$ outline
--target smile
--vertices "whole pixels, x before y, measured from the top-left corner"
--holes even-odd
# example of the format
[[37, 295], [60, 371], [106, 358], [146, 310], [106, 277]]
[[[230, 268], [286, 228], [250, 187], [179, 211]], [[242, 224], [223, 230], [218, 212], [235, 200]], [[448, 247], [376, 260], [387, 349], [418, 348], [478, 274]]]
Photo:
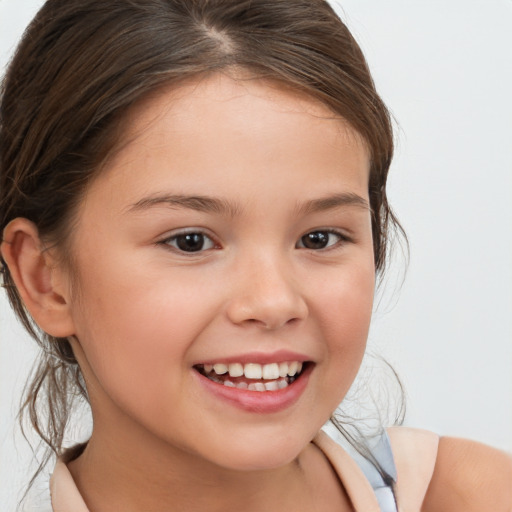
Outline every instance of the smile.
[[286, 388], [296, 380], [302, 374], [304, 367], [308, 364], [297, 361], [284, 362], [266, 364], [250, 363], [222, 363], [198, 365], [194, 367], [197, 371], [210, 380], [218, 384], [228, 387], [257, 392], [274, 391], [278, 391]]

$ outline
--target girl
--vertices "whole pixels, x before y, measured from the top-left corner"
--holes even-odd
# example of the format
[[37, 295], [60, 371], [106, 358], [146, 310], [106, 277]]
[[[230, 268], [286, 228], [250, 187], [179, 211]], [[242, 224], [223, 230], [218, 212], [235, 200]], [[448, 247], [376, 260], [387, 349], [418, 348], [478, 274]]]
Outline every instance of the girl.
[[[384, 270], [390, 229], [397, 224], [386, 199], [386, 181], [393, 150], [389, 114], [376, 92], [359, 47], [329, 6], [324, 1], [128, 0], [48, 0], [29, 28], [7, 73], [2, 96], [0, 217], [3, 280], [14, 310], [42, 348], [39, 366], [25, 404], [36, 429], [59, 457], [51, 482], [53, 511], [269, 510], [374, 511], [511, 510], [512, 463], [506, 455], [480, 445], [409, 430], [390, 430], [392, 453], [385, 434], [367, 456], [373, 467], [365, 475], [343, 449], [319, 431], [343, 399], [360, 366], [367, 338], [376, 277]], [[72, 397], [78, 394], [90, 403], [94, 429], [88, 442], [65, 451], [62, 442]], [[42, 400], [46, 400], [47, 422], [39, 413]]]

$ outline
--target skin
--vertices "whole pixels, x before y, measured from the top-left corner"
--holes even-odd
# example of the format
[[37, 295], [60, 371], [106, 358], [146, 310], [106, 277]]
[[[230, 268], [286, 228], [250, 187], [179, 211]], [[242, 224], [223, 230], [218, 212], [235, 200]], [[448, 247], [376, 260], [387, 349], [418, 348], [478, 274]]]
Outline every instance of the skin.
[[[62, 265], [57, 254], [44, 250], [33, 223], [17, 218], [6, 228], [2, 251], [24, 301], [37, 323], [53, 336], [69, 336], [86, 381], [94, 420], [94, 432], [83, 454], [68, 466], [91, 512], [184, 510], [189, 511], [280, 511], [284, 509], [327, 512], [352, 510], [348, 497], [326, 459], [310, 441], [343, 398], [354, 379], [364, 352], [372, 308], [375, 278], [368, 192], [369, 157], [364, 143], [348, 125], [316, 101], [274, 83], [217, 75], [150, 97], [130, 113], [123, 145], [89, 188], [77, 212], [77, 222], [70, 244], [72, 267]], [[246, 353], [273, 354], [279, 350], [292, 350], [312, 362], [313, 369], [304, 391], [292, 405], [270, 414], [245, 411], [217, 398], [199, 384], [195, 363], [243, 357]], [[451, 497], [454, 489], [463, 487], [467, 470], [455, 464], [463, 448], [452, 450], [453, 440], [442, 441], [435, 474], [423, 510], [466, 510]], [[205, 249], [191, 254], [178, 250], [176, 237], [184, 231], [207, 234]], [[227, 208], [190, 207], [191, 202], [169, 203], [178, 196], [212, 196]], [[329, 247], [314, 250], [303, 246], [304, 234], [323, 231]], [[489, 454], [484, 448], [474, 460], [485, 461]]]
[[[87, 383], [95, 426], [85, 453], [68, 466], [91, 511], [232, 510], [280, 510], [287, 506], [307, 510], [350, 510], [347, 498], [328, 463], [310, 442], [344, 396], [356, 376], [365, 348], [372, 308], [375, 278], [368, 191], [369, 157], [365, 146], [355, 132], [319, 102], [275, 84], [253, 79], [238, 81], [224, 75], [218, 75], [151, 97], [131, 114], [124, 144], [88, 190], [79, 208], [71, 246], [73, 269], [69, 273], [44, 253], [49, 270], [46, 287], [60, 298], [59, 321], [45, 321], [45, 330], [73, 336], [73, 347]], [[241, 357], [248, 353], [273, 354], [282, 349], [300, 354], [314, 365], [304, 392], [292, 405], [273, 413], [248, 412], [215, 398], [198, 383], [195, 363]], [[209, 211], [158, 201], [150, 206], [140, 206], [150, 198], [178, 195], [214, 197], [228, 208]], [[185, 229], [204, 233], [213, 240], [199, 253], [180, 253], [173, 238]], [[321, 230], [329, 246], [320, 250], [306, 248], [301, 242], [303, 235]]]
[[422, 512], [452, 511], [459, 512], [481, 512], [485, 511], [506, 512], [512, 511], [512, 457], [508, 454], [476, 442], [454, 438], [441, 438], [433, 476], [428, 489], [422, 508]]

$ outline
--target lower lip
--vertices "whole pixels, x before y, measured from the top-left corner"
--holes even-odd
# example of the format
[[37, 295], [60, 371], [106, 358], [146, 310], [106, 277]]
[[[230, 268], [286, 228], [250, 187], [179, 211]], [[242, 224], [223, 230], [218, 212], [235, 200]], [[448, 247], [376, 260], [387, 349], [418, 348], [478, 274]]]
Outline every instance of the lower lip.
[[213, 381], [204, 376], [195, 370], [193, 370], [202, 385], [210, 393], [242, 410], [255, 413], [266, 414], [282, 411], [293, 405], [300, 397], [307, 386], [309, 378], [313, 368], [314, 364], [309, 364], [304, 370], [299, 377], [284, 389], [273, 391], [250, 391], [242, 389], [224, 386]]

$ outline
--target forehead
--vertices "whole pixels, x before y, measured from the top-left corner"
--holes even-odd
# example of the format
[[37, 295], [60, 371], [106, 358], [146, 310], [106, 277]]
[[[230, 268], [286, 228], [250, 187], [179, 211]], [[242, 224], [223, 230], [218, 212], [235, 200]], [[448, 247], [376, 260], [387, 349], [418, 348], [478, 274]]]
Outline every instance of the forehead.
[[[310, 178], [317, 178], [319, 188], [329, 189], [330, 181], [347, 185], [362, 194], [368, 187], [369, 163], [368, 151], [362, 138], [346, 121], [315, 98], [277, 82], [249, 77], [232, 77], [225, 74], [215, 74], [158, 91], [135, 106], [126, 118], [121, 144], [98, 177], [100, 183], [123, 175], [138, 183], [135, 187], [141, 190], [148, 189], [148, 179], [159, 177], [162, 187], [180, 186], [198, 193], [201, 186], [210, 187], [221, 182], [227, 191], [232, 181], [240, 178], [246, 185], [252, 180], [270, 180], [277, 186], [291, 187], [295, 175], [290, 170], [307, 167], [311, 169]], [[318, 190], [321, 196], [326, 190]]]
[[[275, 117], [270, 118], [264, 114], [270, 110], [288, 114], [290, 121], [293, 116], [310, 116], [311, 127], [318, 131], [320, 125], [346, 142], [360, 146], [368, 153], [367, 142], [345, 119], [316, 98], [286, 83], [275, 80], [256, 77], [243, 70], [196, 76], [174, 85], [160, 88], [136, 103], [126, 114], [116, 155], [125, 147], [132, 143], [142, 143], [145, 137], [154, 137], [158, 125], [162, 127], [166, 119], [182, 130], [188, 127], [197, 138], [203, 134], [215, 137], [215, 133], [207, 132], [207, 117], [214, 116], [219, 123], [237, 125], [244, 127], [249, 123], [270, 128], [277, 122]], [[317, 121], [330, 121], [321, 124]]]

